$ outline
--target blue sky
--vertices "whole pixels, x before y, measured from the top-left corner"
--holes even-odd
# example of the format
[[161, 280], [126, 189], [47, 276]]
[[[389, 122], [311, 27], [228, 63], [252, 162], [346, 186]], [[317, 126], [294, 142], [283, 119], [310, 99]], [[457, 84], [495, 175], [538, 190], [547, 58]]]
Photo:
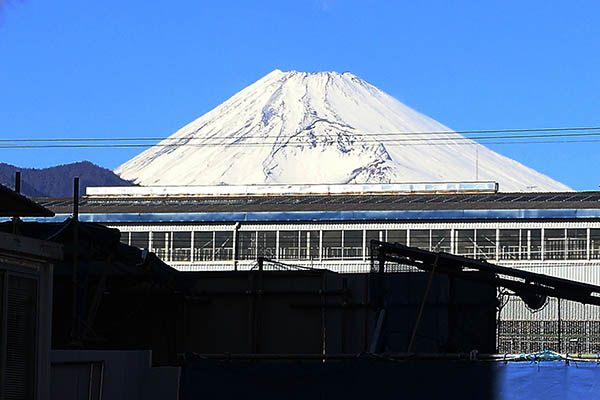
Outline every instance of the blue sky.
[[[412, 107], [456, 130], [588, 126], [600, 126], [600, 23], [600, 1], [363, 1], [321, 0], [287, 1], [174, 1], [0, 0], [0, 138], [113, 137], [166, 136], [214, 107], [244, 87], [274, 69], [310, 71], [350, 71]], [[600, 143], [563, 143], [531, 145], [492, 145], [488, 146], [578, 190], [596, 189], [600, 183]], [[27, 167], [42, 167], [86, 159], [112, 169], [138, 153], [141, 149], [35, 150], [0, 149], [0, 161]]]

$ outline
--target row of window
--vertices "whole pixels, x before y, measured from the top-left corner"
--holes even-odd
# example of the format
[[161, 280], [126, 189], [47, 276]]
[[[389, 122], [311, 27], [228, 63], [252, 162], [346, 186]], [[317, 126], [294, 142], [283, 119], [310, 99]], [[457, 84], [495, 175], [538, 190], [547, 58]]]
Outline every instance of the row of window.
[[[369, 256], [369, 244], [372, 239], [399, 243], [434, 251], [441, 251], [481, 259], [506, 260], [538, 260], [543, 258], [547, 260], [600, 258], [600, 229], [544, 229], [542, 239], [542, 229], [413, 229], [409, 230], [336, 230], [238, 231], [236, 258], [242, 260], [253, 260], [260, 256], [283, 260], [357, 260]], [[173, 232], [122, 232], [122, 242], [141, 248], [147, 248], [154, 252], [162, 259], [168, 261], [217, 261], [234, 260], [234, 231], [177, 231]]]

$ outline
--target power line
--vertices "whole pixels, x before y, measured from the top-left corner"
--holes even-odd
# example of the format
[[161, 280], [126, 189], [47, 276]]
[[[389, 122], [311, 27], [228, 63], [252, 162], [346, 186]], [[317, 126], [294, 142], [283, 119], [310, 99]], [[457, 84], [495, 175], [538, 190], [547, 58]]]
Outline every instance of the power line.
[[[428, 135], [454, 135], [485, 134], [494, 135], [508, 133], [524, 133], [547, 132], [572, 132], [600, 130], [600, 126], [592, 127], [573, 127], [551, 128], [532, 128], [481, 130], [443, 131], [403, 132], [354, 132], [355, 135], [366, 136], [405, 136]], [[176, 138], [170, 136], [166, 137], [125, 137], [103, 138], [24, 138], [0, 139], [0, 143], [43, 142], [99, 142], [112, 141], [116, 142], [127, 141], [158, 141], [171, 140], [175, 141], [182, 140], [204, 140], [231, 139], [236, 137], [230, 136], [214, 136], [206, 138]], [[278, 136], [264, 136], [248, 135], [243, 138], [261, 139], [276, 138]], [[312, 137], [329, 137], [329, 135], [317, 135], [313, 134]], [[583, 134], [573, 133], [568, 136], [578, 136]], [[533, 135], [517, 135], [525, 137], [536, 137]], [[466, 139], [479, 139], [483, 137], [474, 137]], [[516, 135], [504, 136], [504, 138], [509, 138]], [[552, 136], [549, 134], [543, 136]], [[308, 126], [305, 130], [309, 130]]]
[[[207, 147], [231, 146], [238, 147], [262, 147], [276, 145], [280, 143], [241, 143], [219, 144], [215, 143], [201, 144], [187, 144], [158, 144], [154, 145], [138, 144], [55, 144], [47, 145], [0, 145], [0, 149], [57, 149], [62, 148], [66, 149], [87, 148], [131, 148], [158, 147]], [[519, 141], [515, 140], [503, 141], [494, 141], [486, 142], [486, 144], [515, 144], [519, 145], [528, 144], [547, 144], [570, 143], [599, 143], [600, 139], [581, 139], [579, 140], [539, 140]], [[418, 146], [435, 146], [448, 145], [448, 143], [430, 143], [425, 141], [421, 142], [400, 143], [403, 145]], [[313, 143], [286, 143], [285, 145], [289, 147], [314, 147]], [[470, 141], [461, 143], [450, 143], [453, 145], [466, 145], [470, 146], [477, 145], [477, 142]], [[375, 141], [373, 142], [360, 142], [360, 144], [377, 144], [381, 141]], [[320, 142], [319, 144], [332, 144], [337, 143], [336, 141]]]

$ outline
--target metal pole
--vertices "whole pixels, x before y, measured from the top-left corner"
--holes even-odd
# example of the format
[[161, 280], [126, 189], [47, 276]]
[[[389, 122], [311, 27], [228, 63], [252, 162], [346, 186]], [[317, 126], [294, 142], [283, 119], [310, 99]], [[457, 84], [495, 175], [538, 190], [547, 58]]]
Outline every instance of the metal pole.
[[20, 171], [16, 171], [15, 176], [15, 192], [20, 194], [21, 178], [21, 173]]
[[72, 325], [71, 338], [72, 342], [76, 342], [79, 337], [78, 305], [78, 292], [79, 288], [78, 263], [79, 231], [79, 223], [78, 219], [79, 209], [79, 178], [75, 176], [73, 183], [73, 216], [72, 220], [73, 228], [73, 245], [72, 266], [73, 270], [72, 285]]
[[558, 353], [561, 353], [561, 299], [559, 298], [557, 299], [558, 303]]
[[[20, 194], [20, 191], [21, 175], [20, 171], [16, 171], [15, 174], [15, 185], [14, 185], [16, 193]], [[18, 234], [19, 230], [19, 226], [18, 225], [20, 221], [19, 217], [16, 215], [12, 217], [13, 227], [13, 234]]]
[[415, 323], [408, 346], [407, 353], [411, 352], [416, 335], [422, 316], [430, 289], [433, 278], [439, 259], [440, 253], [436, 253], [436, 257], [429, 276], [425, 290], [422, 302], [418, 313], [416, 322]]

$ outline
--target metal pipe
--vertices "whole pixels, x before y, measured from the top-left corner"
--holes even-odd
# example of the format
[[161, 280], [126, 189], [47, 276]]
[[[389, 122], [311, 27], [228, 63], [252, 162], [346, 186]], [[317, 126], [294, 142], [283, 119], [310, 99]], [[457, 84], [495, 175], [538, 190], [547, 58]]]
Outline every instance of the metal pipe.
[[20, 171], [16, 171], [15, 174], [15, 192], [20, 194], [21, 192], [21, 173]]
[[79, 178], [75, 176], [73, 183], [73, 217], [71, 222], [73, 225], [72, 261], [72, 270], [73, 274], [72, 281], [72, 310], [71, 320], [72, 318], [71, 340], [73, 344], [77, 343], [79, 338], [78, 301], [79, 280], [78, 261], [79, 239], [79, 225], [78, 221], [79, 213]]
[[558, 311], [558, 351], [560, 354], [562, 345], [561, 344], [561, 300], [562, 299], [558, 298], [558, 305], [557, 303]]

